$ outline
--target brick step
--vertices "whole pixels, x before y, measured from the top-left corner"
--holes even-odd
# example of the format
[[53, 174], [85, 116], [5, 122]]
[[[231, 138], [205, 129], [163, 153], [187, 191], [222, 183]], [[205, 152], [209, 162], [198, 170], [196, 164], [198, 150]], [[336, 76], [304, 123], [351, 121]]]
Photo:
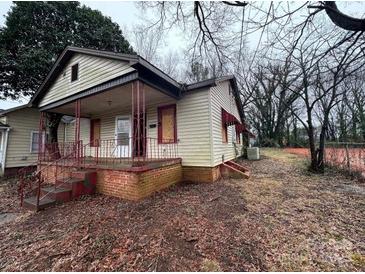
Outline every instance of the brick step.
[[49, 207], [55, 204], [56, 204], [56, 200], [46, 197], [44, 197], [39, 200], [39, 205], [37, 209], [37, 196], [34, 196], [24, 199], [23, 203], [23, 207], [36, 211], [39, 210]]
[[242, 171], [232, 166], [225, 163], [222, 164], [221, 172], [223, 177], [241, 178], [246, 178], [247, 180], [250, 176], [250, 172], [248, 171]]
[[84, 179], [82, 180], [88, 179], [94, 176], [96, 176], [97, 172], [93, 170], [89, 170], [87, 169], [85, 170], [79, 170], [71, 172], [71, 177], [73, 178]]
[[59, 187], [55, 188], [55, 186], [51, 186], [49, 187], [45, 187], [41, 188], [41, 196], [43, 197], [45, 196], [50, 198], [51, 199], [56, 200], [56, 202], [66, 202], [70, 201], [72, 197], [72, 193], [71, 188], [65, 188]]
[[226, 164], [231, 166], [243, 172], [249, 172], [249, 169], [233, 161], [227, 161]]
[[60, 179], [56, 180], [56, 187], [59, 187], [72, 190], [73, 185], [76, 185], [84, 182], [84, 180], [79, 178], [67, 177], [68, 178]]
[[91, 176], [91, 180], [89, 176], [88, 175], [85, 179], [83, 179], [71, 177], [56, 181], [56, 187], [59, 187], [72, 190], [71, 191], [71, 198], [75, 198], [84, 195], [94, 194], [95, 192], [96, 180], [96, 176]]

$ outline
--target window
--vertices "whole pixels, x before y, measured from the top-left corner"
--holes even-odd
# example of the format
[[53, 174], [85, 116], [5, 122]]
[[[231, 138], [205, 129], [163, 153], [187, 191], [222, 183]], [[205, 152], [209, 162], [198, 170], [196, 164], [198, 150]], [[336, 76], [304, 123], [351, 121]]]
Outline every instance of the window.
[[99, 142], [100, 138], [100, 119], [91, 119], [90, 122], [90, 146], [95, 147], [96, 147], [100, 146]]
[[236, 143], [239, 144], [241, 143], [241, 134], [236, 132]]
[[[30, 152], [32, 153], [36, 153], [38, 152], [39, 144], [39, 132], [37, 131], [32, 131], [31, 133], [31, 137]], [[45, 136], [43, 136], [43, 140], [42, 143], [44, 144], [46, 140]]]
[[222, 123], [222, 143], [228, 143], [228, 128], [226, 124]]
[[161, 144], [176, 143], [177, 141], [177, 137], [176, 116], [176, 106], [175, 104], [173, 105], [163, 106], [158, 108], [158, 142]]
[[78, 80], [78, 64], [76, 64], [72, 66], [71, 69], [71, 82]]

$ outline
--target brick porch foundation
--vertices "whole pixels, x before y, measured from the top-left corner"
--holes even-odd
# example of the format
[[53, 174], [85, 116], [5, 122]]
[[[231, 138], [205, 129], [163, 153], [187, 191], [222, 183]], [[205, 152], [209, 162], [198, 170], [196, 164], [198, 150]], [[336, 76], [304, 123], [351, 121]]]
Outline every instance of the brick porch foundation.
[[[166, 188], [181, 181], [186, 181], [202, 183], [209, 183], [214, 182], [221, 177], [221, 173], [220, 166], [212, 167], [200, 167], [182, 166], [180, 162], [173, 162], [158, 167], [138, 170], [97, 168], [94, 169], [97, 173], [96, 192], [106, 195], [113, 196], [129, 200], [139, 200], [150, 195], [155, 192]], [[50, 166], [44, 170], [43, 177], [47, 183], [55, 183], [55, 166]], [[66, 176], [76, 170], [74, 167], [62, 167], [58, 166], [58, 171]]]
[[183, 166], [183, 177], [184, 181], [188, 181], [202, 183], [209, 183], [217, 181], [221, 176], [220, 170], [220, 166], [212, 167], [201, 167]]
[[133, 172], [118, 170], [98, 170], [97, 184], [96, 187], [98, 192], [103, 194], [117, 197], [129, 200], [138, 200], [148, 196], [157, 191], [161, 190], [181, 181], [182, 181], [182, 168], [180, 163], [140, 172]]

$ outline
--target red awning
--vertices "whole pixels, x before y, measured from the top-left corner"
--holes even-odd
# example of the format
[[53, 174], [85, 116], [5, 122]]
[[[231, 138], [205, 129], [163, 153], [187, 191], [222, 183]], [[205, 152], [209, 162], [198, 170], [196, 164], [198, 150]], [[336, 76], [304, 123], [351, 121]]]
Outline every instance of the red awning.
[[235, 124], [239, 124], [239, 122], [236, 117], [226, 111], [222, 108], [222, 123], [227, 126], [233, 125]]
[[245, 124], [238, 123], [240, 124], [236, 124], [235, 127], [236, 133], [245, 133], [251, 138], [256, 138], [256, 136], [247, 128]]
[[243, 124], [240, 123], [235, 125], [235, 129], [236, 133], [241, 133], [246, 131], [246, 126]]

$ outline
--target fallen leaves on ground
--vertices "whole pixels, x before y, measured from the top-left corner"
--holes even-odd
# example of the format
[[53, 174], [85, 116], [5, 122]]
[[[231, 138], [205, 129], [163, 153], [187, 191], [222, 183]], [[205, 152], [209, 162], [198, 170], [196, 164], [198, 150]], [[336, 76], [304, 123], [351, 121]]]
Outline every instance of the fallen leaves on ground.
[[[356, 271], [365, 270], [364, 251], [365, 235], [363, 217], [365, 207], [364, 194], [356, 189], [364, 189], [364, 185], [336, 174], [314, 175], [307, 173], [303, 167], [294, 163], [302, 158], [286, 160], [285, 153], [279, 151], [259, 161], [243, 163], [250, 167], [252, 176], [249, 180], [227, 179], [211, 184], [196, 184], [182, 183], [138, 202], [130, 202], [101, 195], [86, 197], [36, 213], [31, 213], [20, 210], [20, 216], [13, 221], [1, 226], [0, 269], [4, 271], [212, 271], [332, 271], [337, 270]], [[12, 191], [1, 191], [0, 196], [7, 195]]]

